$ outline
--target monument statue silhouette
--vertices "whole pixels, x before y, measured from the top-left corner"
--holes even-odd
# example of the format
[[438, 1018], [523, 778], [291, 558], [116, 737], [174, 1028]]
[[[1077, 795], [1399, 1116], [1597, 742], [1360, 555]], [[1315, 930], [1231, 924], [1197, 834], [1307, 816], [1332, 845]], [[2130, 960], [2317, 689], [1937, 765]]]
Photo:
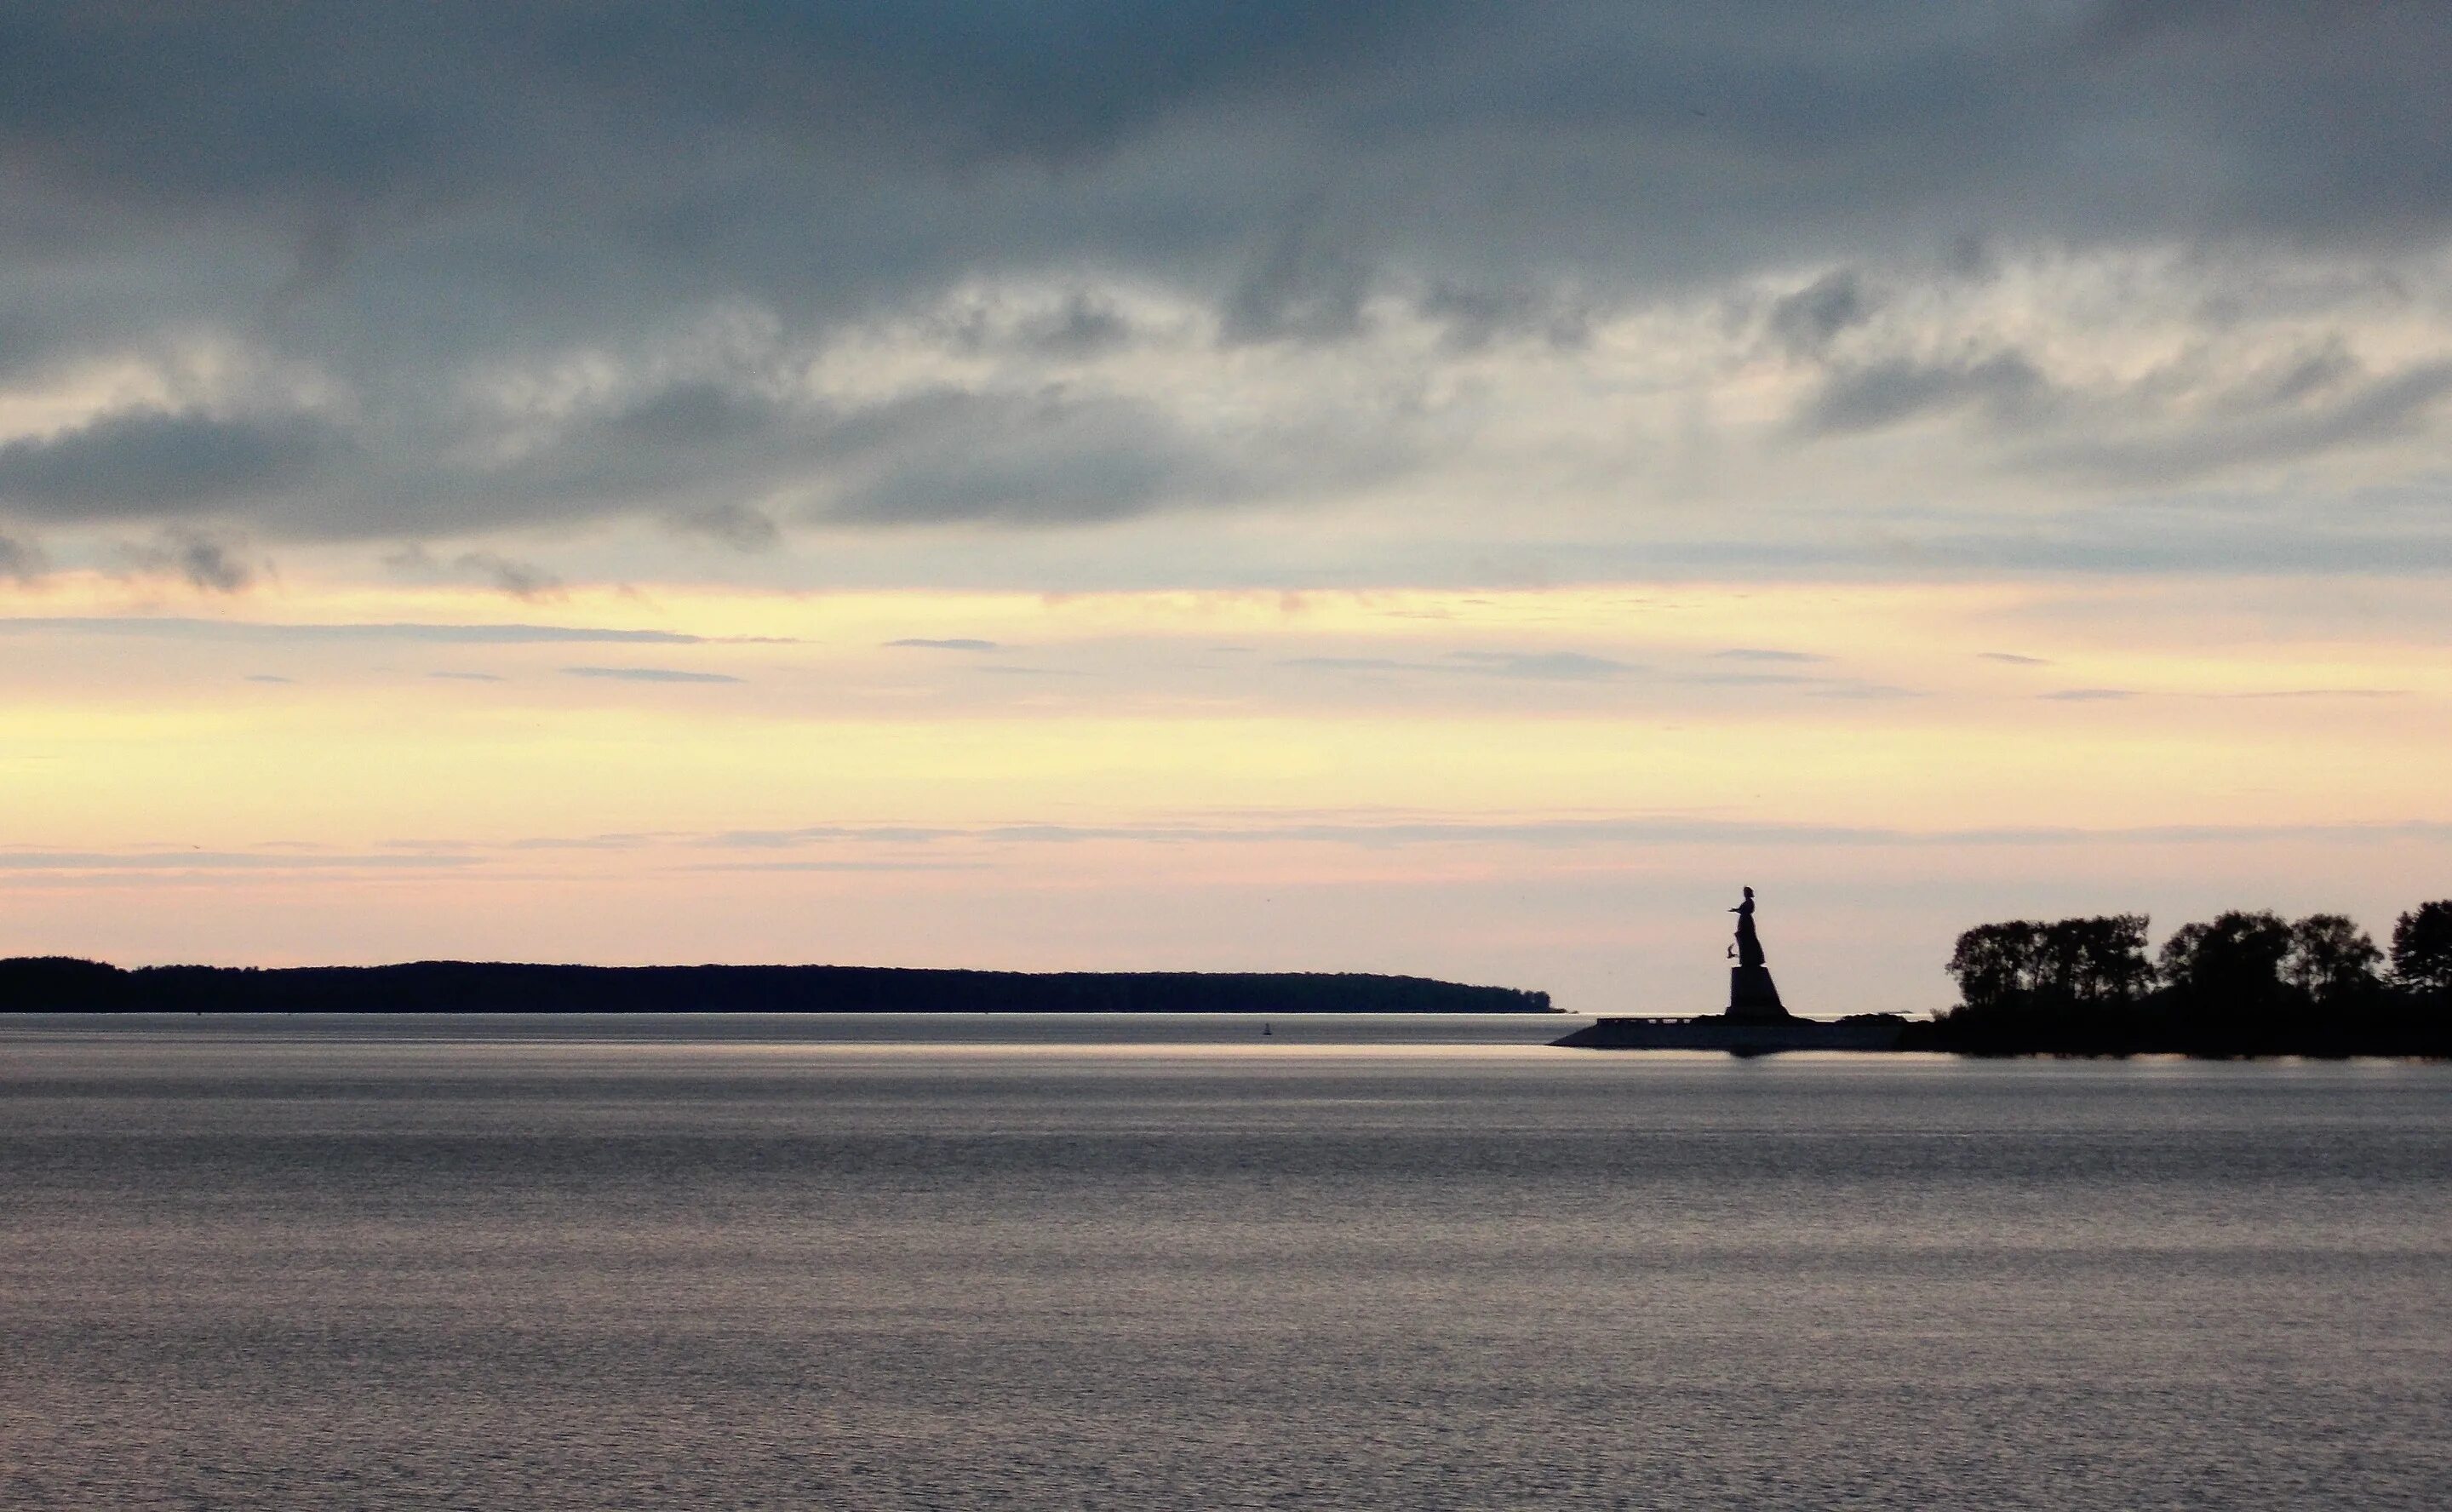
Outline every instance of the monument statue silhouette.
[[1745, 887], [1743, 903], [1730, 911], [1738, 914], [1734, 942], [1727, 953], [1738, 963], [1731, 970], [1730, 996], [1727, 1015], [1730, 1019], [1750, 1022], [1784, 1022], [1791, 1018], [1782, 1004], [1768, 968], [1754, 922], [1755, 901], [1752, 888]]

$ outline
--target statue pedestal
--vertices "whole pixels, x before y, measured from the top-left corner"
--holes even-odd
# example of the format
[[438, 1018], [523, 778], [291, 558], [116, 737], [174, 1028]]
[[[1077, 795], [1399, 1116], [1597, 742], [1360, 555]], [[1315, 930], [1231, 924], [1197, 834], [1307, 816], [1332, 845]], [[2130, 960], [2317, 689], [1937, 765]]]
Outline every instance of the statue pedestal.
[[1739, 966], [1731, 969], [1731, 987], [1727, 1017], [1732, 1021], [1754, 1022], [1787, 1022], [1790, 1017], [1781, 1003], [1776, 988], [1767, 968]]

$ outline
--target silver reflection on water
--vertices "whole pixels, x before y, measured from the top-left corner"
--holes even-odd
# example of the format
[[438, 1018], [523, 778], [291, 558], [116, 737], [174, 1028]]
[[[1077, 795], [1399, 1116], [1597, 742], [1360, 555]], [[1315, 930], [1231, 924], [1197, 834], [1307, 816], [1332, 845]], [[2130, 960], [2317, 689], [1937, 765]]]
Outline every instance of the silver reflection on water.
[[2452, 1493], [2452, 1067], [1618, 1056], [1541, 1049], [1559, 1021], [1258, 1020], [704, 1020], [20, 1021], [0, 1035], [0, 1505], [32, 1507], [1499, 1507], [1503, 1506], [2441, 1507]]

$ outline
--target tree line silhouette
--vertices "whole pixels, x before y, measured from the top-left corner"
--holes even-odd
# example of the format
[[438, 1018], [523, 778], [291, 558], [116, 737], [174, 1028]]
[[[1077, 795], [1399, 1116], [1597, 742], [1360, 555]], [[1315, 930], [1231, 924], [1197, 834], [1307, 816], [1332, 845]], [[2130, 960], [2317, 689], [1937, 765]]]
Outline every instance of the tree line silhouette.
[[1548, 993], [1370, 973], [1235, 972], [1030, 972], [829, 966], [733, 966], [611, 967], [442, 961], [367, 967], [244, 968], [168, 966], [130, 970], [71, 957], [0, 958], [0, 1011], [307, 1012], [1212, 1012], [1296, 1014], [1315, 1012], [1551, 1012]]
[[2269, 911], [2234, 911], [2179, 928], [2149, 958], [2147, 916], [2128, 914], [1983, 924], [1961, 933], [1946, 969], [1958, 984], [1961, 1002], [1916, 1031], [1914, 1047], [1989, 1053], [2266, 1055], [2452, 1055], [2452, 900], [2437, 900], [2399, 915], [2388, 954], [2345, 915], [2319, 913], [2291, 922]]

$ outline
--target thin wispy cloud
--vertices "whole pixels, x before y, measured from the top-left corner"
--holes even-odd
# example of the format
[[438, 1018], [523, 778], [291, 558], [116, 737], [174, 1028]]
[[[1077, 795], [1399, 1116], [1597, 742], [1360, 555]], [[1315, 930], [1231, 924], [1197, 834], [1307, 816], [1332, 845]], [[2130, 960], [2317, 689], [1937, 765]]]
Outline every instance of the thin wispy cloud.
[[1277, 665], [1292, 668], [1369, 673], [1453, 671], [1433, 663], [1374, 657], [1308, 656], [1281, 659]]
[[[1721, 846], [1773, 851], [1787, 847], [1843, 848], [2073, 847], [2151, 845], [2258, 845], [2284, 841], [2363, 843], [2393, 839], [2452, 842], [2452, 822], [2415, 820], [2365, 823], [2132, 825], [2128, 826], [1972, 825], [1921, 827], [1796, 823], [1673, 815], [1461, 818], [1256, 815], [1102, 825], [1041, 820], [960, 825], [820, 824], [779, 830], [529, 837], [500, 844], [425, 841], [422, 853], [465, 864], [494, 851], [612, 850], [689, 854], [707, 852], [787, 852], [837, 846], [899, 849], [977, 845], [997, 848], [1115, 844], [1252, 846], [1289, 842], [1336, 844], [1362, 847], [1521, 845], [1542, 848], [1649, 846]], [[764, 864], [782, 868], [809, 863], [781, 860]]]
[[1497, 677], [1543, 681], [1587, 682], [1614, 680], [1645, 670], [1640, 667], [1610, 658], [1577, 652], [1544, 652], [1540, 653], [1459, 651], [1449, 655], [1468, 671]]
[[0, 635], [128, 637], [187, 640], [258, 642], [405, 642], [501, 645], [569, 643], [705, 644], [708, 638], [668, 631], [522, 624], [383, 623], [285, 623], [167, 617], [0, 617]]
[[475, 857], [387, 853], [358, 854], [324, 853], [306, 849], [267, 847], [257, 851], [207, 850], [130, 851], [28, 851], [0, 849], [0, 873], [141, 873], [314, 871], [442, 871], [472, 866]]
[[651, 683], [700, 684], [734, 684], [743, 682], [742, 678], [728, 675], [662, 668], [636, 667], [572, 666], [560, 669], [564, 675], [577, 677]]
[[1645, 667], [1579, 652], [1513, 652], [1466, 650], [1450, 652], [1437, 660], [1346, 656], [1312, 656], [1282, 658], [1277, 665], [1292, 668], [1373, 675], [1406, 673], [1446, 677], [1502, 678], [1542, 682], [1607, 682], [1644, 672]]

